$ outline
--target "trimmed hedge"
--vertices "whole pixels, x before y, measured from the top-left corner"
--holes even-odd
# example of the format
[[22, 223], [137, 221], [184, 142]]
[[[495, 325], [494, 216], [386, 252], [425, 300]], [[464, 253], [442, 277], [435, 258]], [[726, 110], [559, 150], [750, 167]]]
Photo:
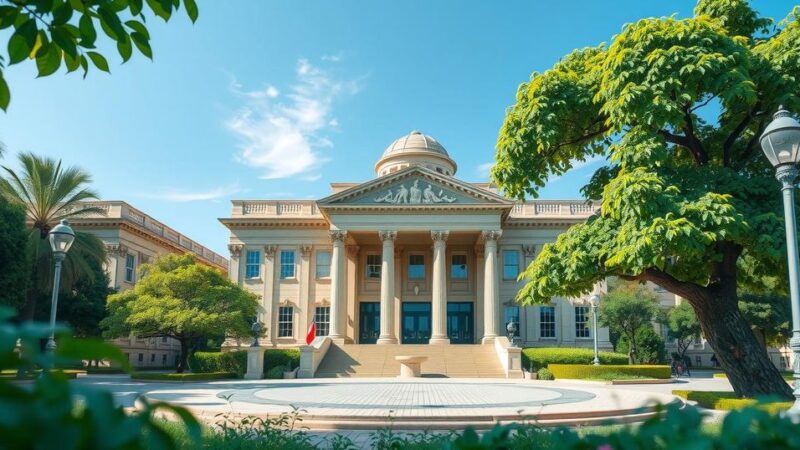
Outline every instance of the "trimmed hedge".
[[193, 373], [145, 373], [135, 372], [131, 374], [131, 379], [136, 380], [161, 381], [201, 381], [225, 379], [231, 379], [237, 377], [236, 373], [230, 372]]
[[761, 401], [749, 398], [738, 398], [734, 392], [699, 391], [681, 390], [673, 390], [672, 394], [687, 400], [694, 401], [700, 406], [705, 408], [729, 411], [742, 409], [746, 407], [756, 407], [772, 414], [776, 414], [780, 412], [788, 409], [792, 406], [793, 402], [779, 401], [769, 401], [768, 397]]
[[[793, 373], [791, 372], [782, 371], [781, 374], [784, 380], [790, 383], [794, 382]], [[713, 374], [714, 379], [715, 378], [724, 379], [728, 378], [726, 373], [722, 372], [717, 372]]]
[[[530, 362], [534, 364], [536, 370], [546, 367], [550, 364], [592, 364], [594, 356], [593, 349], [585, 348], [539, 348], [529, 347], [522, 350], [523, 360], [523, 366], [526, 370], [530, 368]], [[628, 363], [628, 356], [624, 354], [612, 352], [599, 352], [599, 357], [601, 364], [618, 364], [620, 365]]]
[[590, 365], [568, 364], [549, 364], [548, 369], [552, 372], [556, 379], [585, 379], [600, 376], [604, 374], [613, 373], [659, 379], [667, 379], [671, 378], [671, 370], [670, 366], [662, 365], [602, 365], [598, 366]]
[[280, 367], [284, 368], [290, 364], [292, 369], [299, 367], [300, 361], [300, 353], [299, 349], [290, 348], [292, 349], [269, 349], [265, 351], [264, 358], [264, 370], [265, 374], [275, 367]]
[[231, 351], [229, 352], [195, 352], [191, 359], [190, 364], [191, 369], [195, 373], [230, 372], [235, 373], [238, 377], [242, 377], [246, 371], [247, 361], [247, 351]]

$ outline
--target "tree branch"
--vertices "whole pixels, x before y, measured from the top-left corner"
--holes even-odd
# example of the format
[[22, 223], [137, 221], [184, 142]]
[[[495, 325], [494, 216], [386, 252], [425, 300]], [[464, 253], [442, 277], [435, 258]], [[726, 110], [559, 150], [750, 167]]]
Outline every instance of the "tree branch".
[[683, 108], [684, 114], [684, 125], [681, 127], [688, 142], [688, 146], [695, 156], [695, 159], [698, 165], [704, 165], [708, 163], [708, 156], [702, 144], [695, 135], [693, 120], [691, 112], [688, 105]]
[[685, 298], [696, 298], [700, 295], [705, 294], [705, 288], [696, 284], [682, 281], [659, 269], [651, 267], [643, 271], [640, 275], [640, 279], [652, 282], [664, 288], [673, 293]]
[[730, 166], [731, 152], [732, 148], [736, 141], [757, 115], [757, 111], [761, 108], [761, 103], [759, 100], [753, 107], [752, 109], [748, 110], [744, 116], [724, 142], [723, 147], [723, 164], [726, 168]]

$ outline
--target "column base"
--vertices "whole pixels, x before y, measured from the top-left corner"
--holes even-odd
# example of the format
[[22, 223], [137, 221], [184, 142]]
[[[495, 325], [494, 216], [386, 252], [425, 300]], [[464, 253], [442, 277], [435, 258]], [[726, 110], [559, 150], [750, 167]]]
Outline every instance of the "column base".
[[354, 342], [349, 337], [343, 336], [336, 336], [330, 335], [329, 337], [331, 340], [333, 344], [342, 345], [347, 344], [351, 344]]
[[495, 340], [498, 337], [495, 335], [486, 335], [488, 336], [484, 336], [481, 341], [481, 344], [493, 344]]
[[385, 337], [379, 337], [375, 343], [379, 345], [398, 344], [398, 339], [392, 336], [387, 336]]
[[431, 337], [429, 340], [429, 345], [449, 345], [451, 340], [447, 337]]

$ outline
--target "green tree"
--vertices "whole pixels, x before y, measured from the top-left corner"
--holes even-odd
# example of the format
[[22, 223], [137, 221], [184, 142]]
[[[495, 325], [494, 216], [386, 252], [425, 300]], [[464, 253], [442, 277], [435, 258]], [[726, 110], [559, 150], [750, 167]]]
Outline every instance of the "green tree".
[[769, 19], [760, 18], [745, 0], [699, 0], [693, 18], [649, 18], [625, 26], [608, 44], [574, 51], [545, 72], [535, 74], [519, 88], [515, 105], [509, 109], [498, 139], [493, 179], [510, 196], [534, 195], [551, 174], [563, 174], [578, 161], [597, 155], [608, 155], [612, 164], [597, 171], [582, 193], [590, 198], [602, 197], [601, 214], [571, 228], [543, 250], [523, 274], [528, 282], [518, 295], [524, 303], [548, 301], [554, 296], [578, 296], [589, 292], [595, 283], [610, 276], [654, 283], [686, 299], [697, 314], [704, 335], [715, 352], [738, 396], [775, 394], [790, 397], [791, 391], [769, 360], [739, 310], [737, 290], [781, 292], [785, 287], [785, 247], [779, 189], [773, 170], [760, 152], [758, 138], [780, 104], [800, 111], [800, 9], [795, 9], [783, 22], [773, 27]]
[[182, 4], [192, 22], [197, 19], [198, 9], [194, 0], [0, 0], [0, 29], [14, 29], [9, 35], [6, 59], [0, 54], [0, 108], [6, 110], [10, 101], [10, 91], [2, 73], [6, 64], [10, 66], [28, 60], [35, 61], [39, 77], [49, 76], [57, 71], [63, 63], [68, 73], [82, 69], [85, 78], [91, 65], [102, 71], [109, 72], [109, 63], [96, 46], [107, 47], [102, 35], [106, 36], [114, 43], [123, 63], [128, 61], [132, 55], [134, 47], [146, 57], [152, 59], [150, 36], [146, 23], [146, 15], [153, 14], [167, 22]]
[[[642, 364], [656, 364], [663, 363], [666, 359], [666, 352], [665, 343], [662, 337], [657, 334], [652, 324], [645, 324], [636, 330], [635, 335], [637, 349], [636, 350], [636, 362]], [[620, 353], [629, 353], [631, 346], [627, 337], [624, 335], [620, 337], [615, 350]]]
[[145, 274], [133, 289], [109, 296], [107, 305], [110, 315], [101, 322], [106, 337], [113, 338], [134, 335], [145, 338], [152, 337], [170, 337], [180, 341], [182, 355], [176, 372], [181, 373], [188, 368], [188, 359], [196, 343], [205, 338], [222, 334], [231, 337], [244, 337], [250, 334], [250, 318], [256, 315], [256, 297], [232, 282], [219, 271], [197, 262], [193, 255], [171, 255], [161, 256], [152, 264], [141, 265], [140, 271]]
[[[43, 293], [48, 293], [52, 288], [52, 279], [54, 263], [48, 237], [49, 230], [62, 220], [88, 213], [103, 211], [82, 202], [98, 197], [93, 191], [86, 187], [92, 180], [88, 174], [77, 168], [62, 168], [61, 162], [50, 158], [42, 158], [29, 153], [21, 153], [18, 158], [22, 169], [19, 174], [4, 165], [5, 176], [0, 178], [0, 194], [10, 203], [24, 208], [32, 227], [29, 233], [27, 248], [31, 280], [21, 312], [22, 320], [32, 320], [35, 314], [37, 302]], [[64, 292], [69, 292], [77, 280], [84, 277], [93, 278], [92, 263], [101, 264], [106, 260], [105, 246], [95, 235], [75, 231], [75, 240], [63, 263], [61, 287]]]
[[788, 298], [779, 296], [744, 294], [739, 301], [739, 307], [745, 320], [749, 323], [757, 338], [765, 348], [769, 346], [779, 347], [785, 345], [791, 337], [791, 325], [790, 303]]
[[25, 224], [25, 210], [21, 207], [10, 204], [0, 195], [0, 304], [19, 310], [25, 302], [25, 293], [28, 287], [30, 277], [29, 275], [30, 267], [27, 250], [28, 234]]
[[620, 287], [604, 296], [598, 308], [598, 323], [602, 326], [608, 326], [611, 332], [616, 334], [620, 337], [620, 341], [625, 340], [628, 344], [626, 348], [630, 364], [635, 364], [639, 350], [638, 346], [637, 331], [644, 326], [650, 326], [657, 312], [656, 300], [651, 291], [638, 287]]
[[694, 340], [700, 337], [701, 333], [701, 327], [693, 308], [689, 304], [684, 302], [669, 310], [667, 314], [666, 321], [669, 337], [675, 339], [677, 348], [677, 353], [682, 361], [688, 348]]

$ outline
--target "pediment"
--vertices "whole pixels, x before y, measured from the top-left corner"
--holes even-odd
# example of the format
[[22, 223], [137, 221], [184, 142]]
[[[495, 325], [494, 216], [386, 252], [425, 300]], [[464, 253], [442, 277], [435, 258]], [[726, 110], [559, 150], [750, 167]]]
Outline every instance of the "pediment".
[[470, 184], [425, 168], [413, 166], [397, 172], [350, 188], [320, 200], [316, 203], [321, 207], [351, 206], [358, 207], [442, 207], [450, 205], [457, 207], [486, 205], [511, 206], [512, 202], [491, 192], [476, 187]]

